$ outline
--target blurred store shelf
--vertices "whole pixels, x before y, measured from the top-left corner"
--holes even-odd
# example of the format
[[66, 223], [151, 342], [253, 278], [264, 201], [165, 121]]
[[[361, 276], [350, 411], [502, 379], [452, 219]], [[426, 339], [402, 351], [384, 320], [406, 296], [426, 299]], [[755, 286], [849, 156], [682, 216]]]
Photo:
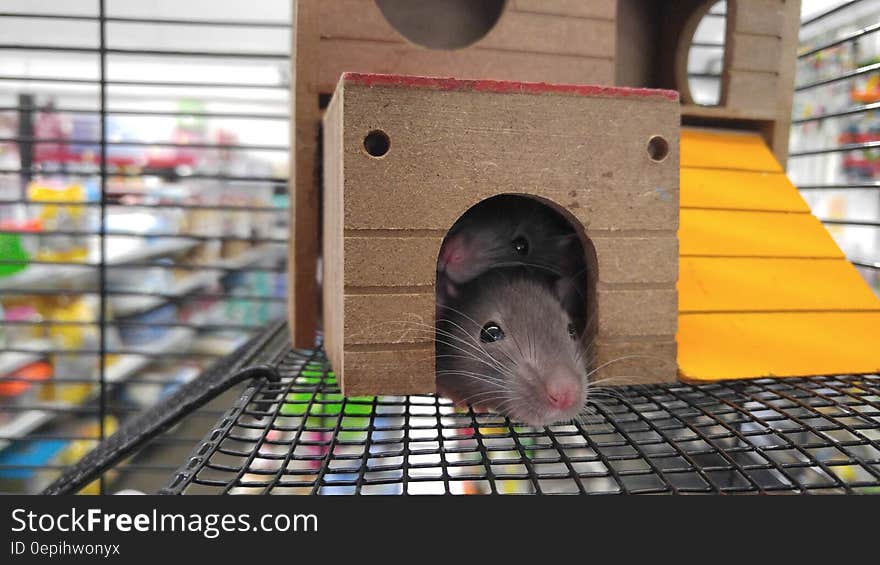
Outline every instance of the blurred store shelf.
[[[34, 409], [19, 414], [10, 422], [0, 427], [0, 449], [7, 447], [15, 437], [22, 438], [50, 421], [61, 413], [52, 408], [69, 408], [69, 403], [47, 403], [45, 409]], [[107, 364], [104, 375], [105, 387], [112, 386], [123, 382], [153, 362], [153, 357], [135, 354], [121, 356], [116, 360]], [[177, 328], [171, 330], [163, 337], [149, 344], [139, 347], [146, 353], [160, 355], [166, 353], [182, 352], [187, 350], [195, 336], [196, 331], [186, 328]], [[95, 401], [99, 393], [96, 389], [79, 403], [84, 406]]]
[[[66, 264], [57, 266], [46, 264], [29, 265], [23, 272], [0, 278], [0, 289], [19, 289], [25, 291], [30, 287], [51, 288], [60, 288], [78, 285], [85, 286], [94, 282], [98, 275], [92, 262], [88, 262], [80, 266]], [[172, 255], [185, 252], [199, 244], [195, 240], [162, 239], [115, 253], [111, 250], [107, 252], [106, 262], [108, 266], [123, 265], [157, 257]], [[97, 262], [100, 258], [92, 255], [91, 260]]]

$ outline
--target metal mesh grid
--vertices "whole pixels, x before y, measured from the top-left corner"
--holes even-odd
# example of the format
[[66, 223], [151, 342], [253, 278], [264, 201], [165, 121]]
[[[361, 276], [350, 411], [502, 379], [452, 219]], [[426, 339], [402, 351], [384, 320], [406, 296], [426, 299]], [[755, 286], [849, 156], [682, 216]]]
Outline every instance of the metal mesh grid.
[[496, 415], [462, 411], [433, 396], [343, 398], [322, 351], [293, 350], [280, 363], [281, 382], [256, 382], [223, 417], [163, 490], [173, 494], [448, 494], [777, 493], [880, 493], [880, 375], [840, 376], [723, 382], [697, 386], [682, 383], [614, 388], [588, 406], [592, 413], [579, 422], [538, 429], [522, 426]]

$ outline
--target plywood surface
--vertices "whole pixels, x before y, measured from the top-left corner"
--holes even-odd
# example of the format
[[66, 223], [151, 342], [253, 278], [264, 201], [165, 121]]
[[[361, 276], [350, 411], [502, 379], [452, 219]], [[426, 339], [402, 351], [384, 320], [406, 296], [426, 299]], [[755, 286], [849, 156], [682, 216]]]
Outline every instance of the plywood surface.
[[[323, 166], [325, 186], [331, 189], [324, 191], [323, 221], [324, 231], [322, 240], [323, 252], [322, 309], [323, 314], [324, 348], [328, 357], [336, 370], [337, 377], [342, 380], [342, 373], [339, 369], [342, 365], [343, 358], [344, 316], [342, 297], [344, 292], [344, 272], [341, 268], [345, 252], [342, 219], [343, 202], [340, 187], [343, 181], [343, 162], [333, 157], [340, 151], [342, 144], [341, 116], [343, 103], [342, 93], [332, 99], [327, 109], [324, 130], [324, 157]], [[297, 347], [297, 337], [292, 335], [292, 346]], [[298, 311], [302, 307], [298, 302], [295, 307]]]
[[374, 0], [294, 0], [291, 69], [293, 86], [291, 151], [289, 273], [288, 277], [289, 317], [293, 344], [298, 347], [313, 347], [319, 313], [315, 272], [318, 252], [319, 177], [316, 158], [320, 118], [319, 97], [332, 93], [341, 73], [347, 71], [445, 76], [579, 84], [614, 84], [616, 43], [616, 0], [510, 0], [495, 26], [485, 36], [468, 47], [455, 49], [427, 49], [411, 42], [389, 24]]
[[586, 2], [582, 0], [510, 0], [509, 3], [513, 9], [517, 11], [572, 16], [584, 18], [595, 18], [613, 20], [616, 14], [617, 0], [591, 0]]
[[[436, 262], [443, 236], [461, 215], [483, 199], [501, 194], [521, 194], [544, 200], [571, 219], [576, 229], [581, 229], [595, 248], [599, 274], [596, 289], [584, 289], [598, 304], [596, 357], [604, 361], [636, 354], [610, 366], [598, 378], [628, 376], [644, 382], [674, 381], [677, 316], [678, 141], [679, 119], [677, 94], [669, 91], [486, 80], [469, 80], [345, 73], [325, 118], [325, 213], [325, 277], [332, 282], [324, 296], [325, 317], [335, 333], [328, 351], [346, 394], [400, 394], [434, 391], [433, 333]], [[364, 138], [379, 129], [389, 140], [389, 150], [380, 156], [365, 151]], [[648, 144], [657, 135], [668, 141], [669, 153], [663, 158], [652, 157]]]

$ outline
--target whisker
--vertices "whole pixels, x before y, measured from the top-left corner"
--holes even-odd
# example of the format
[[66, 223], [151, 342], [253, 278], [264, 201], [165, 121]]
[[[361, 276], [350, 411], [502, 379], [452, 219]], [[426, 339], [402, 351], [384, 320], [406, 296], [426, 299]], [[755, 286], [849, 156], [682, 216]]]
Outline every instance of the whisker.
[[659, 357], [655, 356], [650, 356], [638, 354], [634, 354], [622, 356], [617, 358], [606, 362], [591, 371], [587, 375], [588, 378], [603, 368], [614, 363], [621, 362], [619, 361], [635, 358], [645, 358], [665, 360]]

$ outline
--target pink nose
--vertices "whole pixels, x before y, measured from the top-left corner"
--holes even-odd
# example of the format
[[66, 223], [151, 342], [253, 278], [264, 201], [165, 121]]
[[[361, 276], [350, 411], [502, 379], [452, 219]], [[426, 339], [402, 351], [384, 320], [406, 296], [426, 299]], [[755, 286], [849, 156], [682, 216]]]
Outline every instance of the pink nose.
[[552, 407], [561, 410], [567, 410], [573, 407], [579, 401], [580, 391], [579, 384], [571, 378], [559, 377], [554, 377], [547, 382], [546, 387], [547, 400]]

